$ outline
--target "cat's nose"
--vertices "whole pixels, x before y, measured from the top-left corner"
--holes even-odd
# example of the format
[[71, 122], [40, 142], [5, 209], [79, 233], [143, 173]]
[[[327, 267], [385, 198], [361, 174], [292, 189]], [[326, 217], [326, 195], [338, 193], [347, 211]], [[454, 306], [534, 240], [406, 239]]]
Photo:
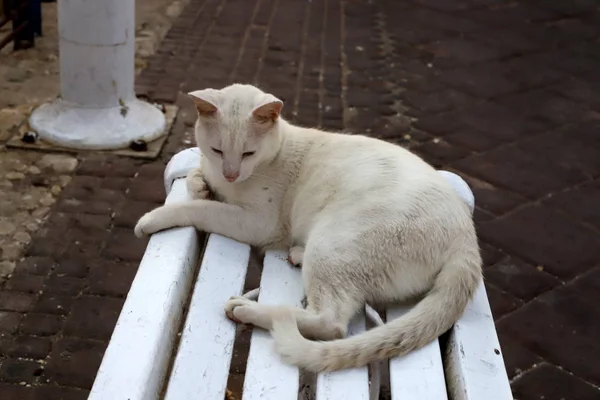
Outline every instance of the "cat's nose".
[[225, 179], [229, 182], [233, 182], [239, 177], [239, 173], [231, 173], [229, 174], [224, 174]]

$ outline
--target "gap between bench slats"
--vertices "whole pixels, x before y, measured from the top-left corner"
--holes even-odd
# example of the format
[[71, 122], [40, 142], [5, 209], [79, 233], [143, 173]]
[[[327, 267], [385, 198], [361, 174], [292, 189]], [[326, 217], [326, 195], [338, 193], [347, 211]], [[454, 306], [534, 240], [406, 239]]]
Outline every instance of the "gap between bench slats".
[[243, 289], [250, 253], [250, 247], [219, 235], [211, 234], [208, 239], [198, 276], [195, 285], [174, 363], [164, 400], [195, 400], [220, 399], [224, 398], [237, 326], [225, 317], [224, 305], [231, 296], [240, 295]]
[[[158, 233], [151, 237], [105, 353], [88, 400], [113, 400], [117, 399], [140, 400], [158, 399], [172, 354], [174, 342], [184, 307], [187, 301], [199, 252], [197, 234], [195, 228], [185, 227]], [[187, 194], [184, 180], [178, 180], [174, 184], [166, 202], [175, 202], [187, 200]]]

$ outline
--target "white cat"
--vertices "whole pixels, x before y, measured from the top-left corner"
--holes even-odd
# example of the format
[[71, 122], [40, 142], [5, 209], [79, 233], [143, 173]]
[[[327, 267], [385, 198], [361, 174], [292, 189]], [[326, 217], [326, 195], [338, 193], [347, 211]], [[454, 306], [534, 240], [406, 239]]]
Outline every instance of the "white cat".
[[[271, 331], [279, 353], [288, 362], [311, 371], [334, 370], [362, 366], [374, 361], [399, 355], [424, 346], [449, 329], [459, 317], [482, 279], [480, 254], [470, 209], [443, 176], [418, 157], [403, 148], [365, 136], [337, 134], [293, 126], [280, 117], [283, 102], [253, 86], [236, 84], [220, 90], [208, 89], [190, 93], [199, 115], [196, 125], [196, 141], [203, 154], [201, 167], [188, 174], [188, 187], [197, 200], [163, 206], [144, 215], [135, 228], [136, 235], [141, 236], [176, 226], [194, 226], [199, 230], [216, 233], [265, 249], [291, 249], [291, 261], [303, 263], [302, 276], [308, 303], [307, 309], [263, 305], [243, 297], [233, 297], [225, 306], [228, 317], [236, 321], [255, 325]], [[424, 295], [412, 310], [400, 318], [355, 336], [344, 338], [350, 320], [366, 304], [387, 304]], [[217, 200], [206, 200], [209, 187]]]

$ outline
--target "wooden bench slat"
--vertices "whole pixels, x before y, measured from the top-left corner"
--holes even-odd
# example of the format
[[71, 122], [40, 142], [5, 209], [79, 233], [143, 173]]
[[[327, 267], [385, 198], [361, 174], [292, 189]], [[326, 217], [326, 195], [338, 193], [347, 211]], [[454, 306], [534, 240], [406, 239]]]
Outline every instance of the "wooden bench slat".
[[[274, 349], [274, 343], [270, 333], [257, 328], [253, 330], [247, 365], [243, 393], [243, 400], [267, 399], [288, 400], [297, 400], [299, 385], [299, 372], [297, 368], [283, 362]], [[287, 253], [283, 252], [268, 251], [265, 256], [260, 289], [259, 302], [264, 304], [277, 305], [288, 305], [301, 307], [303, 296], [303, 288], [300, 270], [291, 267], [287, 261]]]
[[[174, 343], [184, 307], [187, 301], [199, 252], [196, 229], [186, 226], [152, 235], [118, 320], [89, 396], [88, 400], [112, 400], [116, 399], [143, 400], [157, 399], [161, 390], [172, 354]], [[184, 180], [179, 180], [174, 183], [172, 190], [167, 199], [167, 203], [187, 200], [187, 194]]]
[[211, 234], [206, 245], [201, 266], [192, 296], [187, 317], [182, 330], [181, 339], [164, 399], [169, 400], [190, 399], [188, 400], [224, 399], [236, 332], [236, 325], [225, 317], [224, 306], [229, 297], [242, 294], [250, 253], [250, 247], [219, 235]]
[[461, 317], [451, 331], [447, 347], [445, 360], [447, 381], [449, 392], [453, 400], [509, 400], [513, 399], [494, 323], [483, 281]]
[[[440, 348], [438, 340], [436, 340], [418, 350], [413, 351], [403, 356], [393, 358], [389, 362], [390, 384], [392, 399], [405, 400], [415, 400], [428, 399], [443, 400], [447, 399], [446, 385], [444, 377], [444, 372]], [[410, 310], [411, 306], [402, 306], [398, 305], [389, 308], [386, 313], [388, 321], [398, 318]]]
[[[340, 399], [349, 400], [369, 400], [369, 378], [368, 367], [363, 367], [327, 373], [318, 374], [317, 381], [316, 396], [317, 400], [336, 400]], [[361, 315], [354, 319], [349, 326], [348, 335], [353, 335], [365, 331], [365, 315]]]

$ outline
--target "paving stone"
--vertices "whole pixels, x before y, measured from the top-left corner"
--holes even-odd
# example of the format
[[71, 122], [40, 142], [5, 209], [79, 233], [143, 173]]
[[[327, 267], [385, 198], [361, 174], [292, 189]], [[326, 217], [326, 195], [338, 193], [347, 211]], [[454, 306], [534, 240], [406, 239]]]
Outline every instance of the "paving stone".
[[512, 386], [515, 398], [522, 399], [532, 399], [557, 400], [569, 399], [570, 400], [592, 400], [600, 398], [600, 389], [582, 380], [555, 366], [545, 363], [540, 365], [517, 380]]
[[34, 305], [36, 300], [36, 296], [32, 294], [29, 294], [16, 291], [0, 290], [0, 311], [11, 311], [22, 312], [29, 311]]
[[560, 209], [573, 216], [577, 217], [581, 220], [591, 224], [600, 229], [600, 210], [597, 205], [600, 204], [600, 180], [588, 183], [576, 188], [554, 195], [544, 202], [546, 205]]
[[[510, 188], [514, 192], [526, 197], [539, 198], [544, 195], [586, 181], [588, 177], [577, 164], [569, 163], [571, 159], [576, 157], [575, 153], [567, 153], [568, 149], [561, 147], [555, 141], [547, 142], [548, 137], [538, 137], [531, 140], [499, 148], [487, 153], [470, 156], [453, 164], [454, 168], [503, 188]], [[551, 163], [545, 162], [545, 160], [556, 160]]]
[[25, 274], [15, 274], [7, 281], [6, 288], [10, 290], [23, 292], [30, 293], [37, 293], [44, 288], [45, 280], [46, 279], [44, 276]]
[[79, 278], [64, 276], [54, 276], [49, 278], [46, 284], [45, 292], [49, 294], [70, 295], [75, 296], [81, 292], [86, 282], [83, 279]]
[[37, 257], [27, 257], [18, 263], [15, 269], [14, 273], [17, 274], [21, 273], [28, 274], [41, 275], [45, 276], [49, 273], [53, 266], [54, 262], [51, 258], [47, 257]]
[[470, 105], [452, 114], [452, 118], [456, 120], [459, 128], [444, 138], [452, 144], [460, 145], [472, 150], [481, 151], [489, 150], [501, 144], [513, 141], [545, 130], [545, 125], [539, 121], [519, 115], [509, 109], [487, 102], [478, 102]]
[[0, 380], [4, 382], [17, 383], [25, 382], [30, 383], [34, 382], [39, 374], [40, 368], [41, 370], [40, 364], [35, 361], [26, 360], [14, 358], [9, 358], [2, 361], [0, 368]]
[[477, 65], [462, 67], [445, 71], [436, 78], [449, 86], [473, 96], [483, 99], [489, 99], [515, 92], [519, 89], [518, 83], [505, 77], [498, 73], [490, 72], [490, 66], [486, 64], [477, 64]]
[[527, 201], [527, 200], [520, 196], [494, 186], [486, 182], [463, 174], [459, 174], [469, 185], [475, 197], [478, 206], [496, 215], [501, 215], [513, 209]]
[[50, 336], [56, 334], [61, 329], [63, 320], [59, 315], [51, 314], [29, 313], [24, 318], [21, 327], [21, 332], [32, 335], [41, 336]]
[[102, 297], [82, 296], [75, 301], [72, 312], [67, 319], [64, 330], [66, 335], [84, 338], [103, 340], [109, 340], [123, 305], [123, 300], [106, 297]]
[[66, 296], [62, 295], [45, 293], [40, 296], [38, 301], [32, 311], [40, 313], [44, 313], [60, 315], [67, 315], [70, 311], [73, 304], [74, 298], [70, 296]]
[[481, 223], [487, 222], [495, 219], [496, 218], [494, 215], [487, 211], [477, 206], [475, 206], [474, 214], [473, 214], [476, 225], [477, 226]]
[[499, 319], [509, 312], [513, 311], [519, 307], [523, 304], [520, 300], [511, 295], [496, 288], [486, 283], [486, 289], [492, 312], [492, 314], [495, 320]]
[[136, 201], [132, 200], [127, 200], [117, 213], [114, 220], [115, 226], [133, 229], [137, 223], [138, 220], [146, 213], [158, 207], [156, 203]]
[[45, 385], [41, 385], [34, 388], [32, 395], [32, 400], [86, 400], [89, 395], [89, 390], [85, 390], [76, 388], [72, 388], [55, 386]]
[[520, 113], [540, 119], [545, 120], [557, 125], [563, 125], [567, 123], [580, 120], [594, 115], [576, 103], [561, 96], [547, 89], [535, 90], [503, 97], [499, 102], [502, 105], [513, 108]]
[[53, 274], [60, 277], [65, 276], [77, 278], [86, 278], [89, 268], [87, 260], [77, 259], [69, 259], [63, 258], [57, 262], [54, 270]]
[[483, 264], [484, 268], [486, 268], [494, 265], [505, 257], [505, 254], [501, 250], [497, 249], [493, 246], [480, 240], [479, 242], [481, 254], [483, 260]]
[[31, 389], [17, 384], [5, 383], [0, 382], [0, 397], [4, 400], [31, 400], [32, 393]]
[[138, 268], [138, 263], [133, 263], [113, 262], [106, 260], [102, 260], [92, 267], [90, 274], [88, 293], [105, 296], [110, 296], [123, 297], [127, 295]]
[[446, 142], [440, 139], [434, 139], [426, 143], [413, 147], [411, 150], [425, 159], [430, 164], [437, 168], [441, 168], [449, 164], [453, 161], [463, 158], [469, 154], [468, 152], [460, 148], [453, 146]]
[[461, 38], [453, 38], [447, 39], [422, 46], [422, 50], [434, 56], [432, 63], [437, 66], [446, 67], [452, 67], [499, 59], [509, 54], [499, 48], [493, 48], [479, 44], [474, 41]]
[[51, 355], [46, 367], [45, 375], [51, 381], [65, 386], [83, 388], [91, 388], [93, 382], [103, 356], [106, 344], [95, 341], [71, 338], [63, 338], [58, 340], [52, 351]]
[[522, 300], [527, 301], [546, 291], [562, 283], [558, 279], [543, 271], [543, 267], [532, 265], [511, 257], [508, 257], [485, 270], [485, 274], [486, 280], [501, 289], [509, 293]]
[[460, 108], [476, 101], [474, 99], [467, 95], [452, 89], [432, 93], [412, 92], [407, 93], [403, 102], [406, 105], [419, 111], [421, 115], [429, 113], [436, 113], [448, 111], [456, 108]]
[[527, 349], [509, 336], [501, 333], [499, 337], [503, 357], [509, 379], [510, 379], [530, 369], [543, 361], [539, 356]]
[[51, 347], [51, 343], [50, 339], [46, 338], [31, 336], [19, 336], [14, 339], [9, 341], [8, 345], [4, 352], [9, 356], [17, 358], [43, 359], [50, 353]]
[[128, 262], [139, 262], [143, 255], [147, 246], [148, 239], [140, 239], [136, 237], [131, 229], [115, 228], [109, 237], [105, 251], [103, 252], [103, 256], [110, 259], [116, 259]]
[[479, 232], [481, 238], [487, 242], [497, 245], [509, 253], [516, 255], [534, 265], [543, 267], [545, 271], [562, 279], [570, 279], [588, 270], [600, 261], [600, 236], [590, 229], [547, 207], [534, 205], [523, 208], [511, 214], [505, 218], [499, 219], [480, 225]]
[[548, 361], [561, 366], [582, 378], [596, 385], [600, 382], [600, 366], [596, 361], [600, 356], [600, 343], [596, 340], [600, 332], [600, 311], [597, 306], [600, 299], [600, 269], [596, 268], [591, 272], [580, 277], [572, 283], [546, 293], [537, 298], [498, 323], [498, 329], [503, 333], [507, 334]]
[[131, 189], [127, 197], [133, 200], [148, 202], [158, 204], [163, 204], [166, 197], [164, 186], [163, 177], [161, 176], [151, 180], [145, 179], [134, 179], [131, 185]]
[[0, 311], [0, 334], [8, 333], [12, 333], [16, 331], [20, 323], [22, 315], [21, 313], [8, 311]]
[[600, 84], [596, 83], [588, 82], [573, 77], [561, 81], [550, 89], [557, 92], [571, 100], [595, 110], [600, 110]]

